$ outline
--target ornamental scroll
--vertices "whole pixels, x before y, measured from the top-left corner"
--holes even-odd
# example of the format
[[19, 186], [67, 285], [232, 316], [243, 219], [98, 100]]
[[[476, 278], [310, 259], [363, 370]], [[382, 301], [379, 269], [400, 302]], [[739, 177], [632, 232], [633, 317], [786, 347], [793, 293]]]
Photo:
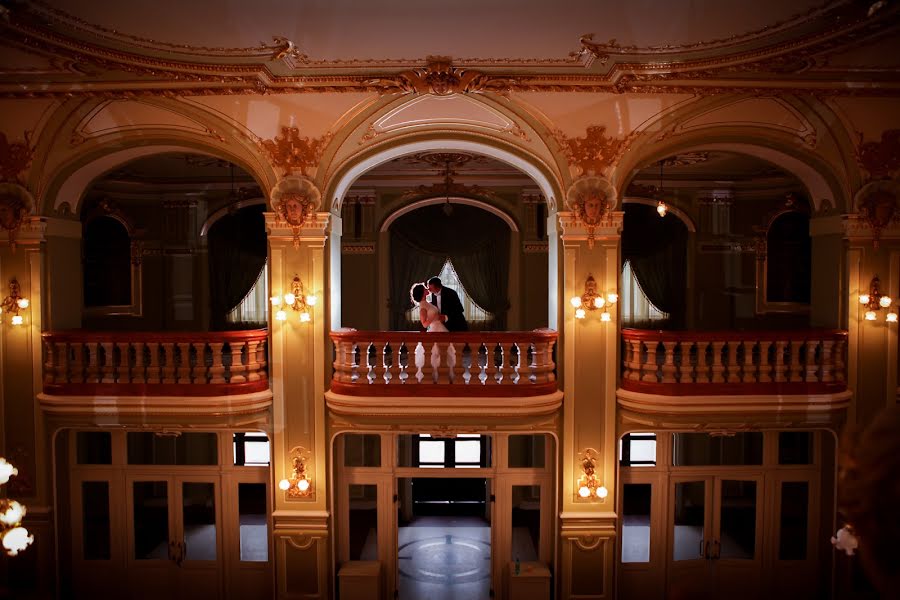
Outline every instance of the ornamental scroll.
[[593, 249], [595, 238], [595, 229], [607, 219], [610, 213], [616, 206], [616, 195], [614, 186], [606, 179], [598, 177], [584, 177], [574, 182], [567, 193], [567, 205], [575, 214], [578, 220], [586, 226], [588, 233], [588, 248]]

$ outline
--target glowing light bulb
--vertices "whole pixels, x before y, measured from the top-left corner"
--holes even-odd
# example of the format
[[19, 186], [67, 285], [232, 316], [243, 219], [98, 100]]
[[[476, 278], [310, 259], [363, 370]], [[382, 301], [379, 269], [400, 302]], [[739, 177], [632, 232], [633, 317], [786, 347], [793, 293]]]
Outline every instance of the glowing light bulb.
[[859, 302], [864, 305], [869, 303], [871, 297], [867, 294], [862, 294], [860, 295], [859, 296]]
[[18, 525], [26, 514], [26, 507], [14, 500], [9, 502], [5, 511], [0, 514], [0, 523], [1, 523], [8, 527], [12, 527]]
[[591, 492], [587, 485], [583, 485], [579, 487], [578, 493], [581, 498], [588, 498], [591, 494]]
[[315, 306], [317, 302], [317, 296], [313, 295], [307, 295], [306, 298], [306, 302], [308, 306]]
[[279, 483], [279, 488], [283, 491], [287, 491], [290, 487], [290, 481], [287, 479], [282, 479]]
[[572, 297], [570, 300], [571, 305], [575, 308], [579, 308], [581, 306], [582, 302], [580, 297]]
[[876, 319], [876, 313], [873, 311], [866, 311], [865, 314], [865, 320], [870, 321], [875, 321]]
[[658, 204], [657, 209], [656, 209], [660, 217], [665, 217], [667, 213], [668, 208], [665, 202], [660, 201]]
[[16, 315], [12, 317], [11, 324], [15, 326], [18, 326], [23, 324], [23, 317], [19, 315]]
[[4, 484], [8, 482], [10, 477], [18, 474], [18, 470], [11, 464], [6, 461], [5, 458], [0, 457], [0, 485]]
[[34, 541], [34, 537], [23, 527], [19, 526], [10, 530], [4, 535], [2, 543], [9, 556], [16, 556], [18, 552], [24, 550]]
[[297, 485], [299, 492], [305, 492], [309, 490], [310, 484], [309, 480], [304, 477], [299, 480]]
[[611, 320], [611, 316], [609, 312], [604, 312], [600, 314], [601, 320], [601, 321], [606, 322], [610, 322]]
[[270, 298], [270, 299], [272, 306], [280, 306], [282, 302], [282, 298], [279, 296], [274, 296]]
[[311, 315], [307, 312], [302, 312], [300, 315], [300, 322], [304, 322], [302, 323], [309, 322], [311, 319]]
[[30, 301], [26, 298], [19, 298], [17, 301], [17, 306], [18, 304], [19, 308], [24, 309], [28, 308]]
[[283, 296], [285, 304], [289, 305], [289, 306], [294, 304], [296, 299], [295, 295], [291, 293], [288, 293]]
[[888, 296], [882, 296], [879, 300], [879, 302], [880, 306], [886, 308], [891, 306], [892, 302], [892, 298]]
[[898, 322], [898, 314], [895, 312], [891, 312], [886, 315], [886, 321], [889, 322], [893, 323]]
[[617, 303], [618, 299], [618, 294], [614, 293], [610, 293], [608, 294], [607, 295], [607, 299], [608, 303], [613, 304]]
[[578, 319], [584, 319], [586, 314], [584, 309], [580, 308], [578, 308], [575, 312], [575, 318]]
[[594, 299], [594, 306], [597, 308], [602, 308], [606, 303], [605, 299], [599, 296]]
[[285, 321], [287, 318], [286, 312], [283, 310], [279, 310], [276, 312], [275, 319], [278, 321]]
[[601, 499], [607, 498], [608, 494], [608, 489], [604, 486], [599, 486], [596, 490], [596, 496]]

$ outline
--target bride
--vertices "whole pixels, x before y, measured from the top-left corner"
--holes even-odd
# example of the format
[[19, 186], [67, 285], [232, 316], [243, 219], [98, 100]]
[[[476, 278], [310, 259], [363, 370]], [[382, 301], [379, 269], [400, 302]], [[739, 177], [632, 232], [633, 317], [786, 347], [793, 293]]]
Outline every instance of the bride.
[[449, 332], [443, 321], [443, 316], [435, 305], [424, 299], [426, 294], [426, 288], [424, 284], [419, 283], [412, 286], [411, 291], [411, 297], [414, 303], [419, 307], [420, 321], [423, 327], [425, 327], [427, 332]]

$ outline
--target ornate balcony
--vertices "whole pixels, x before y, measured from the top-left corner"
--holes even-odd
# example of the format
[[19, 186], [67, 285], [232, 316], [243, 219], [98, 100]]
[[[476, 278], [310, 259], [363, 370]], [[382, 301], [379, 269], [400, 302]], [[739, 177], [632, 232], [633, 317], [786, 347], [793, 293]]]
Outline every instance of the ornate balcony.
[[[559, 406], [562, 397], [557, 388], [554, 354], [557, 337], [556, 331], [435, 333], [340, 330], [330, 333], [335, 346], [334, 375], [327, 395], [329, 407], [337, 413], [363, 411], [369, 414], [399, 414], [408, 403], [392, 404], [386, 397], [419, 397], [414, 410], [427, 409], [432, 412], [497, 414], [505, 411], [534, 414], [551, 412]], [[449, 403], [431, 399], [452, 398]], [[485, 396], [495, 398], [489, 402], [484, 401]]]
[[[42, 404], [47, 411], [70, 410], [78, 402], [58, 400], [63, 397], [119, 398], [124, 397], [203, 397], [244, 396], [252, 405], [242, 407], [247, 410], [256, 409], [262, 396], [269, 395], [267, 369], [267, 330], [189, 333], [185, 332], [100, 332], [73, 330], [44, 333], [44, 370]], [[166, 401], [152, 400], [131, 406], [133, 410], [147, 411], [147, 405], [153, 405], [158, 409]], [[129, 405], [127, 401], [123, 403], [112, 402], [110, 410], [120, 412]], [[175, 412], [192, 404], [177, 400], [172, 405]], [[237, 409], [240, 401], [227, 410]]]
[[622, 377], [618, 397], [620, 407], [635, 413], [666, 415], [674, 420], [680, 415], [708, 413], [716, 416], [740, 414], [760, 420], [783, 420], [788, 415], [804, 415], [800, 420], [806, 424], [836, 422], [849, 402], [845, 360], [847, 332], [835, 330], [771, 331], [746, 332], [742, 331], [659, 331], [624, 329], [622, 333]]

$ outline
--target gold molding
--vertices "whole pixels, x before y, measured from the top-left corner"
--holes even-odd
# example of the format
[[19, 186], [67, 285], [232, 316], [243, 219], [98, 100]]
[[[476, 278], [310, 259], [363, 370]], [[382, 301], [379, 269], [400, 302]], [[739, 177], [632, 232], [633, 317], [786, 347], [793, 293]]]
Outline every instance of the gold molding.
[[371, 79], [367, 83], [379, 89], [380, 93], [385, 94], [397, 93], [402, 94], [431, 94], [439, 96], [446, 96], [458, 93], [471, 93], [494, 92], [502, 94], [508, 93], [515, 80], [510, 78], [488, 76], [479, 71], [452, 66], [450, 57], [429, 56], [425, 67], [404, 71], [393, 77]]
[[567, 206], [574, 214], [578, 222], [586, 226], [588, 234], [587, 240], [589, 249], [593, 249], [596, 229], [608, 224], [611, 212], [617, 207], [617, 200], [614, 186], [605, 178], [597, 177], [582, 177], [574, 182], [567, 191], [566, 200]]
[[578, 170], [577, 175], [599, 175], [604, 174], [614, 167], [638, 134], [634, 131], [623, 138], [615, 138], [606, 134], [606, 127], [602, 125], [592, 125], [587, 127], [585, 137], [568, 138], [561, 130], [555, 130], [553, 134], [570, 164]]
[[317, 166], [325, 148], [332, 138], [331, 131], [317, 138], [301, 136], [298, 127], [282, 126], [281, 134], [270, 140], [261, 140], [258, 145], [265, 150], [273, 164], [282, 169], [284, 175], [300, 174], [305, 177], [310, 176], [309, 171]]
[[856, 150], [856, 158], [859, 165], [866, 173], [870, 179], [883, 179], [893, 177], [900, 169], [900, 129], [883, 130], [880, 140], [865, 142], [863, 133], [857, 133], [858, 139]]

